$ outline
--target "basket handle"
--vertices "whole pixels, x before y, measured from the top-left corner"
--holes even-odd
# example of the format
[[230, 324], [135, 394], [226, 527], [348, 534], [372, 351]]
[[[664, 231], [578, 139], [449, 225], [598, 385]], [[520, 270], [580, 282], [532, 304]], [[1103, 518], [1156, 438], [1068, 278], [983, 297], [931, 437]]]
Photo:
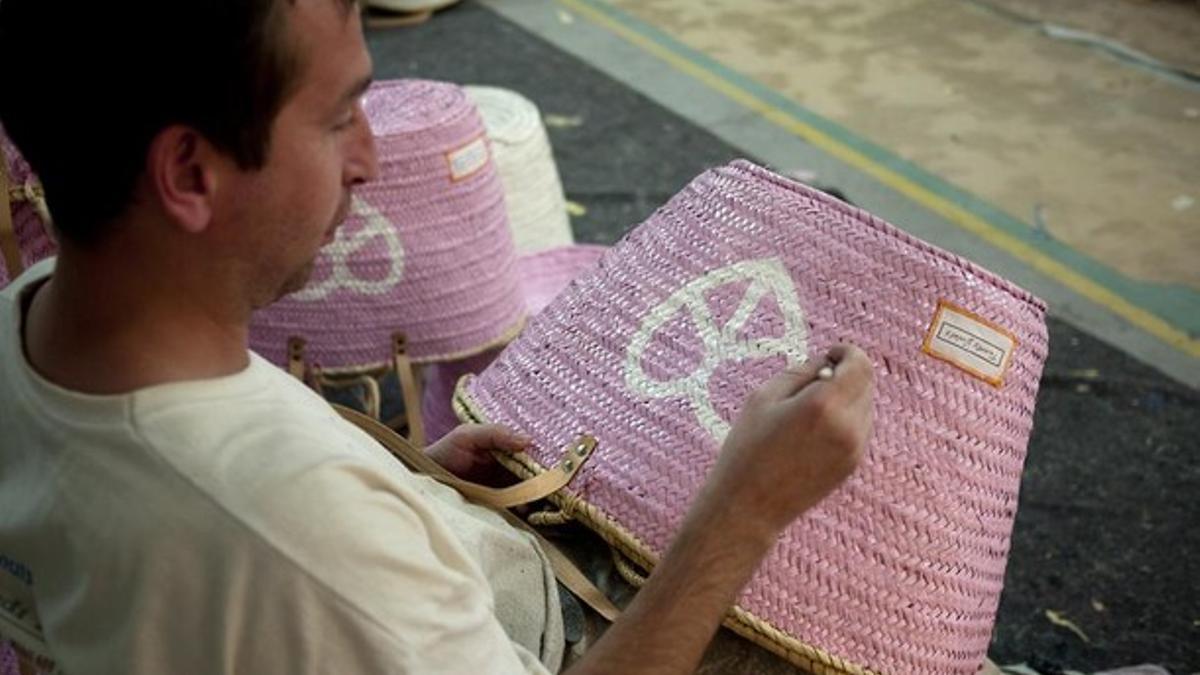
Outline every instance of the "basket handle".
[[[566, 486], [596, 449], [597, 441], [591, 436], [582, 436], [570, 445], [552, 468], [530, 479], [509, 488], [498, 490], [461, 480], [451, 474], [398, 434], [383, 424], [363, 414], [343, 406], [331, 404], [340, 415], [366, 432], [404, 463], [417, 472], [426, 474], [457, 490], [465, 496], [492, 508], [511, 525], [532, 535], [543, 550], [558, 580], [582, 601], [611, 623], [621, 612], [561, 550], [532, 527], [506, 510], [506, 505], [518, 505], [539, 499]], [[499, 493], [504, 497], [494, 498]]]
[[[400, 386], [404, 408], [403, 422], [408, 428], [407, 441], [421, 448], [426, 441], [423, 425], [423, 401], [420, 364], [414, 363], [407, 352], [407, 341], [404, 333], [396, 333], [392, 339], [392, 354], [390, 366], [394, 371]], [[305, 352], [307, 341], [299, 336], [291, 336], [287, 342], [287, 371], [294, 377], [324, 395], [324, 387], [345, 388], [356, 385], [363, 387], [364, 398], [363, 402], [370, 415], [376, 419], [381, 419], [382, 396], [378, 382], [369, 374], [362, 374], [346, 384], [324, 377], [318, 365], [308, 363]]]
[[581, 436], [568, 447], [550, 468], [534, 477], [507, 488], [494, 488], [463, 480], [449, 473], [414, 445], [380, 422], [360, 412], [336, 404], [332, 404], [340, 415], [367, 433], [407, 466], [415, 471], [428, 475], [458, 491], [472, 501], [498, 509], [510, 508], [542, 499], [566, 486], [594, 453], [597, 442], [592, 436]]
[[419, 374], [419, 366], [413, 363], [407, 352], [407, 337], [402, 333], [395, 333], [393, 337], [393, 367], [400, 386], [408, 427], [408, 440], [420, 448], [427, 443], [423, 424], [423, 396]]

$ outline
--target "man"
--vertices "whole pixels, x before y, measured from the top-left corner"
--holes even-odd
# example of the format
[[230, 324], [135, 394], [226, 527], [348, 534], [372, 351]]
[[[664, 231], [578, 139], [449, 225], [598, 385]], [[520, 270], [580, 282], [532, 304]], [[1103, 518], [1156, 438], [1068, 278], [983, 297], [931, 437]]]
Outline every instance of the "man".
[[[0, 0], [0, 57], [9, 67], [0, 120], [42, 178], [62, 242], [58, 261], [23, 274], [0, 298], [0, 553], [28, 568], [48, 645], [66, 673], [540, 673], [558, 669], [563, 647], [554, 582], [535, 543], [448, 489], [407, 472], [312, 393], [246, 349], [249, 312], [303, 286], [315, 255], [346, 215], [352, 189], [376, 175], [374, 148], [359, 102], [372, 73], [355, 6], [344, 0], [214, 0], [204, 3], [125, 2], [76, 4], [68, 21], [46, 0]], [[830, 353], [834, 377], [819, 380], [814, 367], [782, 373], [750, 398], [672, 547], [634, 602], [571, 672], [670, 673], [691, 671], [735, 596], [785, 526], [839, 484], [853, 468], [870, 429], [871, 369], [861, 351], [843, 346]], [[498, 427], [467, 427], [429, 451], [454, 471], [473, 465], [486, 449], [517, 450], [526, 441]]]

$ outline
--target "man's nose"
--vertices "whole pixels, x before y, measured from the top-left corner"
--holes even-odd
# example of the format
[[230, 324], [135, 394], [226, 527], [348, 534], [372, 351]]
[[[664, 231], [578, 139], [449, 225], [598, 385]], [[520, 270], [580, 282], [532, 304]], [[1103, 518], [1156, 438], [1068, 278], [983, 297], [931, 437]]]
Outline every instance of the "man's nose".
[[376, 180], [379, 174], [379, 168], [374, 137], [364, 114], [360, 122], [357, 134], [350, 151], [348, 166], [348, 177], [350, 184], [356, 185]]

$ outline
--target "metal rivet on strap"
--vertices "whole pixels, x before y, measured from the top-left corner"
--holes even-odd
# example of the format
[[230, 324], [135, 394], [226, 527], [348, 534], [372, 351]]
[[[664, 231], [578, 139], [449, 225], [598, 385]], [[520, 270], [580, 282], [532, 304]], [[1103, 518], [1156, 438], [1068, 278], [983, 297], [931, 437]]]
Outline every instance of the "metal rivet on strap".
[[568, 472], [573, 471], [574, 467], [574, 463], [569, 458], [563, 462], [563, 469]]
[[580, 443], [575, 447], [575, 451], [578, 456], [583, 457], [588, 454], [588, 447], [586, 443]]

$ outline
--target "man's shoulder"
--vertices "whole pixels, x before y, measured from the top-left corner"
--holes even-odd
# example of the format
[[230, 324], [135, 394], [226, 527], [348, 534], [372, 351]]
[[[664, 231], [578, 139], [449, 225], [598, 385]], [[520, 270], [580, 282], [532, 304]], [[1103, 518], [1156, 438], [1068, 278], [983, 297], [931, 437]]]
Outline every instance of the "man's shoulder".
[[261, 493], [265, 490], [286, 488], [288, 482], [318, 471], [330, 472], [339, 467], [380, 474], [389, 479], [405, 477], [407, 472], [369, 439], [344, 420], [328, 404], [298, 382], [255, 357], [245, 381], [234, 384], [226, 395], [205, 387], [180, 387], [158, 392], [133, 406], [132, 420], [136, 431], [148, 448], [202, 489], [222, 497]]
[[194, 499], [202, 500], [219, 511], [223, 526], [282, 554], [301, 568], [322, 578], [343, 573], [364, 527], [376, 537], [380, 531], [414, 544], [412, 537], [426, 537], [432, 510], [410, 472], [321, 400], [309, 400], [303, 392], [292, 391], [284, 379], [282, 390], [247, 394], [231, 401], [201, 396], [183, 404], [156, 405], [147, 413], [135, 414], [135, 426], [149, 460], [171, 475], [164, 481], [184, 485]]
[[[20, 324], [18, 308], [23, 293], [34, 284], [43, 280], [52, 274], [55, 264], [55, 258], [49, 258], [34, 265], [4, 285], [0, 285], [0, 356], [6, 362], [15, 360], [17, 355], [5, 353], [19, 344], [19, 337], [15, 334]], [[0, 380], [0, 387], [5, 383]]]

